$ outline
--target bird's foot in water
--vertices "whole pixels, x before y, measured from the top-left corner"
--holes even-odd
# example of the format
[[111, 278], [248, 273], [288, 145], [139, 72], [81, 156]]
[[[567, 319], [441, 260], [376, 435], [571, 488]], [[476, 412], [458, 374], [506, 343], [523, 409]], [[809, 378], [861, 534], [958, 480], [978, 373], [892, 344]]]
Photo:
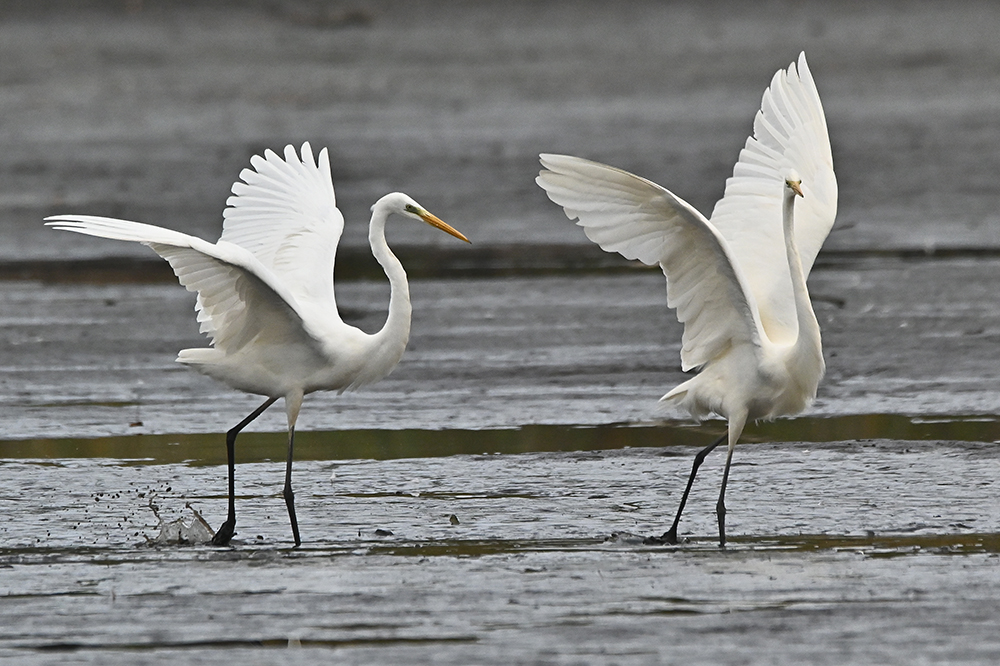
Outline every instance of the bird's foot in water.
[[235, 520], [231, 519], [225, 522], [213, 536], [211, 543], [216, 546], [228, 546], [235, 533]]
[[654, 536], [646, 537], [643, 541], [643, 545], [676, 545], [678, 541], [676, 533], [676, 529], [672, 528], [660, 536]]

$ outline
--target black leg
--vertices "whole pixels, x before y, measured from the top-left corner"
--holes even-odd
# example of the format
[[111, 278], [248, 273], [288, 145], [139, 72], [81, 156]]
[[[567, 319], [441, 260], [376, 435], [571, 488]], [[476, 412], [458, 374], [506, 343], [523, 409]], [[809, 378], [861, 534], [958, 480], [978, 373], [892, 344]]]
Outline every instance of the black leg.
[[726, 440], [727, 435], [723, 435], [708, 446], [703, 449], [695, 456], [691, 473], [681, 499], [680, 504], [671, 528], [660, 537], [648, 537], [643, 541], [648, 545], [677, 544], [677, 531], [681, 515], [684, 509], [697, 472], [700, 466], [709, 453]]
[[733, 449], [730, 447], [727, 457], [719, 498], [716, 506], [719, 528], [720, 544], [720, 548], [725, 546], [726, 541], [725, 534], [725, 518], [726, 514], [725, 499], [725, 493], [732, 459]]
[[293, 455], [294, 431], [294, 427], [289, 427], [289, 435], [286, 467], [285, 482], [283, 494], [288, 512], [291, 526], [296, 547], [300, 546], [301, 542], [294, 506], [294, 495], [291, 482]]
[[236, 518], [235, 509], [235, 443], [237, 435], [250, 423], [258, 417], [271, 405], [278, 399], [270, 398], [237, 425], [227, 432], [226, 442], [227, 446], [229, 495], [228, 518], [215, 534], [212, 540], [212, 545], [223, 546], [228, 545], [235, 533]]

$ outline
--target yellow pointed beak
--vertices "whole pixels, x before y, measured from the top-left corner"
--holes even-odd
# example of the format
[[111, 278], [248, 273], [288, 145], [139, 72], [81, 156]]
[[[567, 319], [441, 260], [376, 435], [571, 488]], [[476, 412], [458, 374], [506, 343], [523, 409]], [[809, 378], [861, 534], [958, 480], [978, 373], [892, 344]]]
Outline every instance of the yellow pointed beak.
[[786, 181], [789, 187], [799, 196], [805, 198], [801, 189], [801, 181]]
[[443, 221], [432, 214], [424, 210], [418, 210], [417, 215], [430, 225], [468, 243], [472, 243], [469, 239], [461, 233]]

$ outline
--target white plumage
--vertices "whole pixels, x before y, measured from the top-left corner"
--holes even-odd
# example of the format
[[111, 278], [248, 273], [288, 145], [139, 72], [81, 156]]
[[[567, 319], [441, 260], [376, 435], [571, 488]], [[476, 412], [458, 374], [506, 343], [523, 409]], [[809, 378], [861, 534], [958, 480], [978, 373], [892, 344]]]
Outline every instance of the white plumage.
[[196, 309], [200, 330], [211, 338], [211, 347], [180, 350], [177, 360], [242, 391], [267, 396], [267, 402], [228, 433], [230, 488], [230, 517], [216, 535], [215, 543], [228, 544], [235, 528], [233, 450], [237, 433], [281, 396], [285, 398], [289, 432], [285, 495], [296, 545], [300, 544], [291, 491], [291, 466], [295, 423], [304, 394], [319, 390], [350, 390], [386, 376], [400, 360], [408, 340], [411, 310], [405, 271], [385, 243], [384, 226], [391, 213], [426, 222], [463, 240], [469, 240], [402, 193], [391, 193], [373, 204], [369, 238], [374, 255], [385, 271], [392, 289], [387, 320], [380, 332], [370, 335], [341, 321], [335, 300], [332, 268], [345, 221], [336, 206], [327, 149], [323, 149], [316, 160], [308, 143], [304, 143], [299, 156], [292, 145], [286, 146], [283, 158], [270, 150], [251, 159], [252, 169], [243, 169], [224, 210], [223, 236], [215, 243], [160, 227], [123, 220], [81, 215], [61, 215], [47, 218], [47, 224], [57, 229], [95, 236], [144, 243], [169, 262], [181, 284], [197, 294]]
[[[775, 74], [755, 118], [754, 127], [710, 220], [676, 195], [646, 179], [609, 166], [574, 157], [543, 154], [537, 184], [605, 250], [661, 267], [667, 279], [667, 302], [684, 326], [681, 355], [683, 370], [699, 369], [699, 374], [668, 392], [662, 399], [684, 406], [696, 419], [713, 412], [728, 419], [729, 451], [718, 504], [720, 540], [724, 545], [724, 495], [733, 450], [747, 420], [767, 419], [799, 412], [812, 401], [825, 369], [818, 326], [805, 283], [816, 257], [836, 218], [837, 188], [824, 112], [803, 52], [796, 63]], [[699, 464], [721, 439], [698, 454], [672, 528], [654, 541], [676, 542], [677, 525]]]

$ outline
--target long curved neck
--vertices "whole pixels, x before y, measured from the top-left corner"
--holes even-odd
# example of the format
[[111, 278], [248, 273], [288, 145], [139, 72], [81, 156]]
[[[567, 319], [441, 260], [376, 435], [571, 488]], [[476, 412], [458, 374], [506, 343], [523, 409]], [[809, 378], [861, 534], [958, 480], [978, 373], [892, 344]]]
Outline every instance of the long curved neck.
[[397, 362], [408, 340], [412, 308], [410, 301], [407, 278], [401, 263], [388, 247], [385, 237], [385, 225], [389, 214], [387, 210], [381, 206], [376, 205], [373, 209], [369, 232], [369, 240], [374, 257], [382, 267], [390, 283], [390, 299], [388, 316], [382, 329], [374, 336], [380, 344], [392, 348]]
[[785, 187], [783, 201], [783, 228], [786, 251], [793, 291], [798, 329], [798, 334], [796, 338], [796, 346], [800, 347], [819, 340], [819, 326], [813, 310], [800, 257], [794, 237], [794, 207], [796, 195], [789, 187]]

